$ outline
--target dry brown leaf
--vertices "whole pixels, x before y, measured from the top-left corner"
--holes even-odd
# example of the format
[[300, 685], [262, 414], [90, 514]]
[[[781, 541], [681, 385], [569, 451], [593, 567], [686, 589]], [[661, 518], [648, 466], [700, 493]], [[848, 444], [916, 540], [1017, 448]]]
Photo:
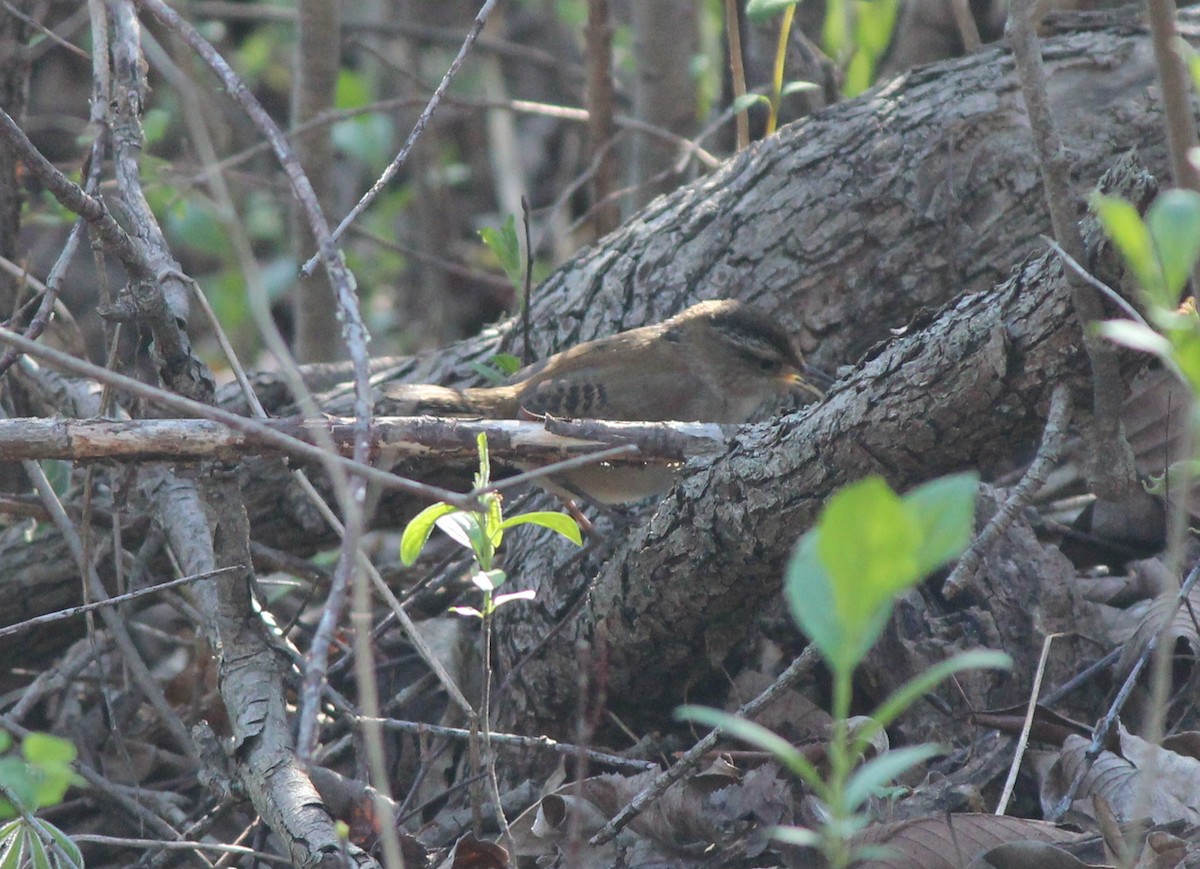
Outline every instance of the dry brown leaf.
[[981, 853], [1007, 843], [1030, 841], [1062, 845], [1077, 844], [1090, 838], [1084, 834], [1067, 831], [1047, 822], [986, 814], [958, 814], [944, 817], [919, 819], [869, 827], [853, 838], [852, 847], [883, 846], [891, 850], [890, 856], [864, 860], [855, 865], [860, 869], [960, 869]]
[[468, 833], [458, 840], [451, 850], [439, 865], [437, 869], [506, 869], [511, 865], [508, 853], [504, 848], [494, 843], [477, 839]]
[[1143, 849], [1133, 869], [1172, 869], [1183, 864], [1188, 855], [1188, 841], [1164, 831], [1154, 830], [1148, 835]]
[[1134, 453], [1136, 467], [1141, 474], [1161, 475], [1169, 464], [1182, 458], [1185, 448], [1186, 410], [1191, 400], [1186, 386], [1167, 370], [1159, 368], [1153, 370], [1147, 369], [1130, 383], [1130, 393], [1123, 408], [1122, 421], [1127, 438]]
[[[1185, 606], [1178, 606], [1175, 592], [1164, 593], [1144, 609], [1132, 636], [1127, 641], [1115, 670], [1115, 677], [1120, 683], [1130, 673], [1149, 642], [1158, 633], [1160, 642], [1172, 651], [1170, 705], [1191, 704], [1200, 689], [1200, 629], [1192, 613], [1200, 609], [1200, 586], [1193, 586]], [[1134, 728], [1133, 722], [1139, 719], [1146, 699], [1144, 693], [1133, 695], [1123, 711], [1123, 718]], [[1143, 685], [1149, 677], [1150, 668], [1145, 668], [1139, 678]]]
[[[633, 820], [618, 838], [616, 846], [624, 850], [631, 865], [643, 860], [674, 864], [689, 857], [711, 859], [721, 852], [747, 860], [760, 854], [768, 845], [767, 831], [776, 825], [792, 823], [793, 786], [781, 777], [774, 763], [764, 764], [743, 774], [719, 758], [699, 775], [675, 784], [655, 803]], [[645, 773], [634, 776], [604, 775], [561, 787], [515, 820], [512, 827], [518, 857], [547, 856], [564, 847], [572, 834], [586, 841], [650, 782], [658, 773]], [[583, 865], [609, 865], [615, 853], [612, 845], [599, 849], [584, 848]]]
[[1121, 822], [1146, 815], [1156, 824], [1180, 820], [1195, 825], [1200, 822], [1200, 762], [1165, 750], [1157, 750], [1155, 761], [1155, 784], [1143, 794], [1138, 791], [1143, 782], [1139, 771], [1147, 767], [1153, 747], [1121, 729], [1122, 757], [1104, 750], [1088, 769], [1085, 755], [1090, 741], [1073, 735], [1067, 739], [1057, 760], [1044, 777], [1041, 789], [1043, 811], [1050, 813], [1075, 778], [1086, 768], [1082, 781], [1076, 792], [1069, 817], [1077, 823], [1093, 826], [1096, 822], [1091, 800], [1102, 797]]
[[980, 854], [967, 865], [967, 869], [1049, 869], [1088, 869], [1097, 864], [1088, 864], [1069, 852], [1057, 846], [1041, 842], [1022, 841], [1004, 844]]

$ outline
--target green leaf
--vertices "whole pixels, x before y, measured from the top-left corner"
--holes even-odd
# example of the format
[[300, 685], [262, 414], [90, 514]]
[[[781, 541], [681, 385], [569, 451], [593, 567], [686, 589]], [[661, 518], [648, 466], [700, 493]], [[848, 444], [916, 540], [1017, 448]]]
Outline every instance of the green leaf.
[[510, 517], [502, 523], [501, 528], [506, 529], [524, 524], [534, 524], [551, 530], [565, 537], [578, 546], [582, 546], [582, 539], [578, 523], [571, 517], [565, 514], [551, 511], [537, 511]]
[[899, 7], [897, 0], [860, 0], [855, 5], [855, 45], [870, 57], [873, 69], [876, 60], [883, 55], [891, 43]]
[[[485, 526], [484, 531], [493, 551], [500, 547], [504, 534], [502, 507], [502, 498], [498, 492], [487, 492], [481, 498], [485, 508]], [[485, 568], [491, 566], [485, 564]]]
[[757, 93], [747, 93], [735, 99], [731, 105], [733, 113], [739, 113], [747, 110], [754, 105], [760, 103], [769, 106], [771, 101], [764, 95]]
[[822, 46], [829, 57], [835, 60], [842, 59], [848, 40], [845, 0], [827, 0], [825, 16], [822, 27]]
[[1132, 204], [1120, 198], [1094, 194], [1090, 204], [1106, 233], [1122, 256], [1149, 300], [1161, 306], [1170, 306], [1164, 280], [1154, 248], [1154, 244], [1149, 230]]
[[473, 361], [469, 363], [469, 367], [478, 374], [494, 384], [500, 384], [508, 377], [520, 370], [522, 360], [510, 354], [500, 353], [494, 355], [485, 363]]
[[49, 858], [44, 845], [41, 840], [32, 830], [27, 827], [25, 833], [25, 837], [30, 857], [30, 864], [33, 869], [50, 869], [50, 865]]
[[75, 781], [75, 777], [69, 767], [64, 766], [58, 769], [50, 768], [39, 769], [33, 777], [35, 784], [35, 794], [32, 809], [36, 810], [44, 807], [57, 805], [61, 802], [66, 792]]
[[1179, 460], [1168, 465], [1166, 472], [1160, 475], [1150, 475], [1145, 488], [1150, 495], [1168, 496], [1173, 492], [1187, 491], [1191, 481], [1200, 477], [1200, 460]]
[[1146, 223], [1158, 254], [1168, 294], [1165, 303], [1173, 307], [1178, 301], [1180, 293], [1187, 281], [1200, 253], [1200, 193], [1182, 189], [1171, 189], [1159, 195], [1147, 213]]
[[223, 226], [212, 204], [198, 196], [190, 196], [181, 200], [163, 215], [163, 220], [168, 231], [177, 244], [192, 251], [220, 258], [228, 255], [230, 248]]
[[0, 826], [0, 869], [20, 869], [24, 856], [24, 840], [26, 829], [23, 822], [19, 819]]
[[818, 554], [831, 579], [837, 613], [846, 621], [848, 630], [855, 630], [895, 594], [915, 583], [920, 577], [916, 557], [921, 541], [921, 529], [901, 500], [881, 477], [872, 476], [846, 486], [832, 496], [822, 513], [819, 524]]
[[992, 650], [970, 650], [936, 664], [908, 681], [889, 696], [870, 716], [880, 729], [885, 728], [922, 696], [930, 692], [942, 681], [957, 672], [976, 669], [1006, 669], [1012, 667], [1012, 659], [1005, 653]]
[[1122, 319], [1097, 323], [1095, 327], [1098, 334], [1120, 345], [1151, 354], [1168, 363], [1172, 363], [1172, 346], [1169, 340], [1146, 325], [1135, 321]]
[[512, 354], [502, 353], [497, 353], [491, 357], [489, 361], [507, 375], [515, 374], [522, 366], [521, 359]]
[[507, 579], [505, 571], [497, 569], [493, 569], [484, 571], [480, 570], [473, 573], [471, 577], [471, 582], [477, 587], [483, 591], [489, 593], [501, 586]]
[[797, 5], [800, 0], [749, 0], [745, 8], [746, 17], [751, 23], [760, 24], [768, 21], [773, 17], [783, 12], [789, 7]]
[[[34, 818], [35, 822], [39, 827], [41, 832], [45, 837], [50, 839], [61, 852], [61, 857], [66, 861], [65, 865], [69, 867], [77, 867], [83, 869], [84, 863], [82, 854], [77, 844], [57, 826], [39, 818]], [[63, 862], [59, 860], [55, 860], [56, 865]]]
[[371, 92], [365, 74], [342, 68], [339, 72], [335, 83], [334, 108], [341, 110], [346, 110], [362, 108], [368, 105], [371, 101]]
[[851, 98], [859, 95], [868, 89], [872, 83], [874, 72], [874, 62], [868, 53], [860, 49], [854, 52], [845, 70], [843, 89], [844, 95]]
[[794, 93], [811, 91], [820, 89], [820, 85], [814, 82], [801, 80], [795, 80], [784, 85], [781, 91], [781, 96], [787, 96]]
[[488, 364], [476, 361], [472, 361], [467, 364], [473, 372], [487, 380], [490, 384], [499, 385], [503, 383], [506, 378], [504, 373]]
[[[0, 781], [4, 784], [8, 797], [21, 808], [32, 811], [36, 808], [36, 785], [27, 762], [20, 757], [10, 754], [0, 759]], [[0, 820], [16, 816], [19, 812], [8, 799], [0, 799]]]
[[1194, 394], [1200, 394], [1200, 335], [1193, 329], [1172, 329], [1167, 331], [1167, 336], [1172, 344], [1172, 366], [1184, 379]]
[[887, 751], [862, 765], [851, 775], [843, 795], [845, 807], [851, 810], [856, 809], [878, 790], [892, 781], [897, 776], [911, 768], [943, 752], [944, 748], [938, 745], [926, 743]]
[[785, 595], [794, 619], [807, 636], [814, 642], [827, 665], [834, 671], [848, 676], [875, 642], [886, 624], [890, 611], [890, 606], [880, 606], [875, 614], [859, 620], [857, 626], [840, 614], [834, 601], [837, 593], [833, 582], [817, 554], [820, 532], [819, 527], [805, 535], [798, 543], [789, 562], [785, 576]]
[[69, 741], [49, 734], [34, 732], [27, 735], [22, 744], [22, 753], [28, 761], [40, 764], [58, 764], [69, 763], [75, 760], [77, 754], [75, 746]]
[[785, 572], [784, 590], [793, 618], [801, 629], [815, 645], [828, 665], [836, 671], [847, 672], [858, 662], [849, 649], [843, 623], [835, 611], [832, 582], [817, 553], [819, 530], [814, 529], [802, 537], [794, 549]]
[[488, 544], [485, 531], [481, 525], [479, 514], [460, 511], [456, 511], [439, 517], [435, 522], [436, 526], [458, 544], [469, 551], [479, 555], [485, 551]]
[[486, 247], [495, 255], [508, 278], [519, 291], [522, 282], [523, 272], [521, 262], [520, 247], [515, 227], [515, 217], [510, 214], [500, 228], [485, 227], [478, 232]]
[[977, 473], [964, 473], [939, 478], [924, 484], [903, 497], [904, 509], [920, 528], [921, 538], [916, 554], [917, 571], [920, 576], [925, 576], [961, 554], [972, 538], [979, 479]]
[[0, 753], [7, 751], [13, 746], [13, 738], [11, 734], [4, 730], [0, 730]]
[[387, 166], [393, 151], [395, 128], [390, 118], [380, 114], [370, 114], [343, 120], [333, 123], [330, 134], [332, 142], [339, 152], [357, 159], [374, 172], [380, 172]]
[[871, 477], [845, 487], [831, 497], [814, 528], [797, 543], [785, 573], [785, 595], [795, 620], [835, 672], [849, 674], [875, 642], [886, 623], [894, 597], [961, 552], [971, 536], [978, 479], [970, 473], [935, 480], [915, 490], [901, 500], [881, 478]]
[[411, 566], [416, 560], [428, 540], [437, 520], [458, 509], [458, 508], [440, 501], [424, 509], [408, 523], [402, 535], [400, 550], [402, 562], [405, 566]]
[[536, 598], [536, 592], [532, 589], [522, 590], [522, 591], [506, 593], [497, 595], [493, 598], [493, 609], [497, 609], [506, 604], [519, 600], [532, 600]]
[[490, 485], [490, 458], [486, 433], [480, 432], [477, 436], [477, 451], [479, 458], [479, 472], [475, 479], [475, 485], [477, 489], [483, 489]]
[[1192, 78], [1193, 86], [1199, 94], [1200, 92], [1200, 53], [1197, 53], [1186, 41], [1179, 37], [1175, 37], [1173, 41], [1175, 50], [1184, 60], [1187, 65]]
[[164, 139], [171, 126], [171, 114], [163, 108], [151, 108], [143, 114], [143, 134], [146, 147], [151, 147]]
[[783, 738], [762, 726], [721, 710], [698, 705], [684, 705], [676, 708], [675, 715], [677, 720], [690, 721], [714, 728], [719, 728], [725, 733], [770, 753], [804, 781], [821, 799], [827, 795], [827, 788], [817, 769], [792, 745]]
[[769, 829], [768, 835], [773, 840], [801, 847], [816, 847], [822, 842], [821, 836], [815, 831], [808, 828], [791, 826], [777, 826]]

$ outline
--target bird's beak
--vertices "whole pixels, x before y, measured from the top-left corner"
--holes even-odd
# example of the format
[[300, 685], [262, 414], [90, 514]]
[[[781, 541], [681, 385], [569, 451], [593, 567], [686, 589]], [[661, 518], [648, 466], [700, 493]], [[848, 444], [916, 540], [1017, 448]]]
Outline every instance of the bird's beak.
[[803, 368], [803, 375], [810, 381], [818, 385], [821, 389], [826, 390], [836, 382], [836, 378], [822, 370], [809, 365], [805, 364]]
[[802, 371], [788, 371], [782, 377], [790, 388], [803, 390], [818, 399], [823, 398], [825, 394], [824, 390], [834, 382], [833, 378], [818, 369], [805, 365]]

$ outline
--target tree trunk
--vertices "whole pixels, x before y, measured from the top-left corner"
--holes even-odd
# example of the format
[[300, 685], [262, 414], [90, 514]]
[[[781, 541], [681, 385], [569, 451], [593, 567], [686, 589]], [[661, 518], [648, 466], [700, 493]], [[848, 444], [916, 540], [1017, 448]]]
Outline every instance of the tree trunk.
[[[335, 87], [341, 63], [340, 0], [302, 0], [297, 7], [298, 40], [293, 97], [293, 124], [298, 126], [333, 108]], [[324, 362], [344, 357], [341, 334], [335, 315], [335, 299], [327, 275], [319, 268], [310, 277], [300, 279], [294, 290], [295, 350], [298, 359], [305, 362]], [[333, 153], [331, 129], [323, 124], [298, 135], [296, 142], [297, 156], [305, 170], [330, 225], [335, 227], [341, 216], [333, 212]], [[316, 243], [296, 204], [292, 218], [297, 262], [305, 261], [316, 250]]]
[[[635, 114], [638, 118], [686, 138], [694, 137], [698, 126], [698, 109], [696, 79], [692, 71], [692, 60], [698, 49], [698, 5], [688, 0], [644, 0], [631, 6], [630, 10], [636, 48], [634, 52], [638, 64], [634, 93]], [[662, 141], [639, 135], [633, 139], [631, 149], [631, 184], [638, 189], [636, 204], [640, 207], [662, 193], [675, 189], [677, 183], [673, 167], [679, 158], [678, 147], [667, 147]]]

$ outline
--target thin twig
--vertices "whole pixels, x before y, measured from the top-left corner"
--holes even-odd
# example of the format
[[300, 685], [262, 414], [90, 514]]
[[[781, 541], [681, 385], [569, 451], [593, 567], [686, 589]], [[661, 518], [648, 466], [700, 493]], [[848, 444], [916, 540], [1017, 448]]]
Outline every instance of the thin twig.
[[[565, 755], [577, 755], [582, 749], [592, 762], [637, 771], [643, 771], [658, 768], [657, 762], [623, 757], [609, 753], [583, 748], [573, 744], [561, 742], [546, 736], [533, 737], [516, 734], [491, 732], [490, 738], [497, 744], [524, 749], [542, 750]], [[378, 721], [385, 730], [417, 734], [427, 733], [434, 736], [465, 740], [471, 737], [471, 732], [466, 729], [381, 717]], [[360, 716], [358, 720], [366, 720]]]
[[1043, 235], [1042, 238], [1073, 272], [1095, 289], [1103, 294], [1115, 304], [1131, 319], [1149, 328], [1149, 323], [1129, 302], [1116, 291], [1090, 273], [1058, 244], [1055, 240]]
[[6, 0], [2, 4], [7, 12], [39, 32], [56, 45], [64, 49], [82, 59], [90, 61], [91, 57], [87, 52], [70, 42], [64, 39], [52, 30], [48, 28], [39, 21], [24, 13]]
[[[586, 434], [552, 430], [537, 421], [418, 417], [378, 417], [372, 445], [384, 466], [402, 459], [439, 459], [450, 461], [477, 458], [473, 440], [483, 433], [495, 442], [491, 453], [499, 460], [546, 466], [538, 471], [494, 483], [493, 489], [507, 488], [534, 479], [599, 461], [623, 465], [675, 465], [694, 457], [715, 455], [724, 448], [729, 437], [720, 429], [738, 427], [669, 422], [643, 423], [598, 420], [586, 422]], [[238, 461], [248, 454], [265, 455], [287, 453], [278, 444], [206, 419], [146, 419], [128, 420], [48, 418], [37, 417], [0, 420], [0, 454], [10, 459], [85, 461], [103, 459], [122, 462], [219, 460]], [[317, 420], [290, 418], [260, 420], [257, 425], [293, 440], [325, 448], [321, 442], [329, 439], [338, 454], [352, 451], [353, 419], [331, 417]]]
[[23, 131], [5, 110], [0, 109], [0, 139], [6, 142], [64, 207], [83, 218], [106, 247], [116, 255], [134, 279], [153, 280], [155, 276], [142, 251], [112, 216], [101, 199], [89, 195], [60, 171], [35, 148]]
[[259, 438], [294, 456], [320, 461], [330, 461], [379, 485], [433, 501], [442, 500], [470, 510], [473, 505], [470, 500], [454, 492], [414, 481], [338, 456], [332, 456], [324, 450], [282, 434], [254, 420], [156, 388], [37, 343], [9, 330], [0, 328], [0, 343], [15, 346], [31, 357], [66, 372], [98, 381], [128, 392], [156, 405], [181, 413], [215, 421]]
[[0, 638], [33, 627], [39, 626], [100, 609], [125, 603], [142, 597], [203, 579], [212, 578], [231, 571], [245, 568], [242, 566], [230, 566], [175, 579], [167, 582], [108, 598], [92, 603], [67, 608], [25, 620], [12, 625], [0, 627]]
[[[727, 122], [734, 113], [727, 109], [714, 119], [702, 133], [693, 139], [688, 139], [645, 120], [617, 114], [614, 119], [617, 126], [661, 140], [680, 149], [680, 162], [676, 171], [681, 172], [687, 161], [693, 157], [706, 168], [713, 169], [720, 165], [721, 159], [699, 144]], [[587, 109], [526, 100], [496, 100], [455, 97], [442, 99], [447, 106], [467, 108], [488, 108], [555, 118], [586, 124], [588, 120]], [[411, 97], [396, 97], [375, 101], [355, 108], [325, 111], [287, 131], [288, 137], [294, 137], [315, 127], [332, 125], [340, 121], [393, 109], [425, 104], [425, 100]], [[180, 183], [201, 184], [214, 173], [231, 169], [270, 149], [270, 143], [259, 142], [207, 166]]]
[[1064, 635], [1062, 632], [1049, 634], [1045, 637], [1031, 689], [1025, 717], [1007, 778], [996, 808], [994, 814], [1004, 816], [1013, 791], [1035, 717], [1039, 696], [1051, 645], [1053, 640]]
[[524, 293], [521, 303], [522, 341], [523, 346], [522, 359], [522, 364], [526, 366], [532, 364], [531, 331], [532, 273], [534, 258], [531, 242], [530, 219], [530, 205], [527, 197], [523, 195], [521, 199], [525, 247]]
[[[128, 632], [125, 622], [109, 608], [101, 608], [100, 613], [120, 652], [124, 663], [129, 669], [141, 691], [161, 718], [162, 723], [178, 747], [191, 758], [196, 756], [196, 748], [187, 729], [167, 700], [158, 681], [154, 677]], [[107, 598], [106, 591], [93, 563], [86, 560], [83, 542], [38, 462], [22, 461], [22, 467], [51, 516], [53, 524], [66, 542], [93, 599], [101, 601]]]
[[[354, 408], [356, 434], [353, 460], [362, 467], [369, 456], [371, 411], [367, 335], [352, 277], [331, 234], [310, 181], [277, 125], [225, 60], [186, 20], [160, 0], [135, 0], [175, 33], [210, 66], [245, 113], [267, 138], [291, 184], [294, 195], [317, 242], [318, 254], [311, 263], [322, 262], [336, 295], [343, 334], [353, 364], [355, 393]], [[297, 753], [302, 762], [308, 760], [315, 745], [315, 720], [320, 698], [320, 682], [324, 675], [332, 632], [340, 619], [341, 609], [353, 577], [358, 541], [365, 526], [366, 477], [362, 473], [349, 476], [348, 491], [339, 492], [344, 531], [327, 598], [312, 645], [301, 694], [301, 712]]]
[[1085, 754], [1085, 761], [1047, 819], [1055, 821], [1063, 816], [1069, 808], [1085, 777], [1104, 748], [1124, 706], [1132, 692], [1141, 673], [1160, 644], [1161, 640], [1173, 621], [1177, 612], [1183, 607], [1200, 576], [1200, 562], [1192, 569], [1177, 593], [1173, 606], [1162, 614], [1162, 625], [1151, 637], [1132, 666], [1130, 671], [1104, 717], [1095, 727], [1092, 740]]
[[[746, 94], [746, 83], [740, 35], [738, 0], [725, 0], [725, 20], [734, 104], [738, 103]], [[743, 105], [736, 113], [736, 146], [739, 151], [749, 146], [749, 131], [748, 108]]]
[[[1014, 55], [1041, 175], [1045, 202], [1050, 215], [1055, 239], [1076, 262], [1084, 259], [1084, 242], [1073, 212], [1074, 197], [1070, 185], [1070, 164], [1050, 107], [1046, 75], [1034, 20], [1036, 0], [1014, 0], [1006, 28], [1006, 35]], [[1082, 339], [1092, 370], [1092, 417], [1089, 428], [1092, 460], [1087, 471], [1092, 488], [1103, 498], [1117, 500], [1138, 489], [1131, 450], [1123, 435], [1120, 419], [1124, 388], [1114, 347], [1093, 332], [1089, 325], [1104, 318], [1104, 310], [1096, 293], [1071, 270], [1066, 276], [1074, 309], [1082, 330]]]
[[[443, 96], [464, 62], [496, 4], [497, 0], [485, 0], [474, 20], [459, 50], [414, 126], [401, 150], [372, 186], [332, 232], [333, 240], [340, 238], [347, 228], [373, 201], [403, 166], [417, 140], [423, 132], [442, 100]], [[316, 266], [318, 258], [315, 254], [302, 267], [301, 274], [307, 276]]]
[[118, 837], [94, 834], [72, 834], [71, 839], [76, 842], [97, 844], [112, 847], [129, 847], [160, 851], [212, 851], [217, 853], [251, 857], [257, 860], [288, 866], [293, 865], [292, 859], [238, 845], [185, 841], [174, 841]]
[[1013, 489], [1010, 495], [961, 558], [943, 585], [942, 592], [948, 600], [955, 598], [971, 583], [984, 555], [1001, 535], [1007, 531], [1022, 509], [1043, 486], [1062, 449], [1070, 410], [1069, 391], [1068, 386], [1060, 384], [1052, 394], [1042, 441], [1035, 458], [1021, 480]]
[[1200, 193], [1200, 172], [1188, 156], [1199, 143], [1195, 117], [1189, 95], [1190, 89], [1187, 70], [1175, 42], [1179, 39], [1176, 21], [1177, 12], [1175, 0], [1146, 0], [1145, 4], [1163, 109], [1163, 118], [1174, 184]]
[[[602, 845], [614, 839], [621, 830], [671, 786], [699, 764], [724, 733], [718, 726], [699, 741], [674, 764], [632, 800], [598, 832], [588, 842], [593, 846]], [[785, 689], [807, 672], [819, 659], [814, 647], [810, 645], [780, 674], [772, 684], [759, 695], [742, 706], [734, 715], [739, 718], [751, 718], [777, 698]]]

